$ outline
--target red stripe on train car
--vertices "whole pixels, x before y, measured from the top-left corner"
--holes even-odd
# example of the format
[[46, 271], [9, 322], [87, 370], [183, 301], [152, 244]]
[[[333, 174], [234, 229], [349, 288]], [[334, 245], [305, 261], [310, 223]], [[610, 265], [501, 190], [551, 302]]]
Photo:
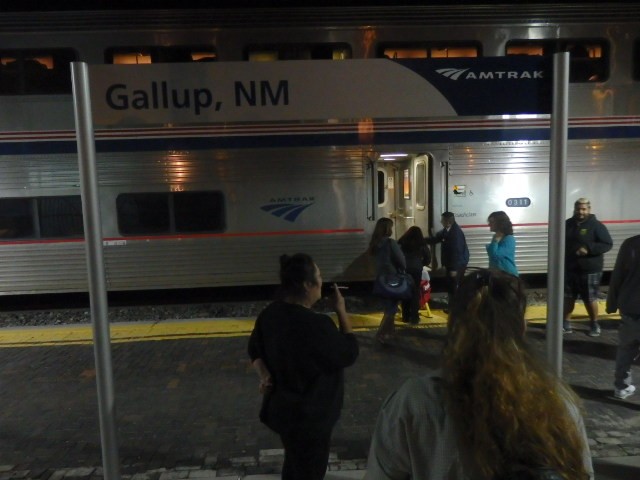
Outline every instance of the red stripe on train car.
[[[103, 239], [103, 243], [112, 242], [142, 241], [159, 240], [178, 240], [191, 239], [214, 238], [237, 237], [285, 236], [292, 235], [317, 235], [346, 234], [353, 233], [362, 234], [366, 231], [363, 229], [324, 229], [320, 230], [283, 231], [265, 232], [246, 232], [224, 233], [177, 235], [137, 236], [123, 237], [111, 237]], [[0, 245], [50, 244], [59, 243], [80, 243], [84, 242], [84, 238], [76, 238], [72, 239], [49, 239], [27, 240], [0, 240]]]

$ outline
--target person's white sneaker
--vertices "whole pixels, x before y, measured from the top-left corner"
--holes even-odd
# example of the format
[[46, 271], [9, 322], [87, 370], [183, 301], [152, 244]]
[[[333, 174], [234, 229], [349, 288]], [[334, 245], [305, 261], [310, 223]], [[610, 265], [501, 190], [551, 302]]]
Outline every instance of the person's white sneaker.
[[630, 396], [633, 395], [636, 389], [634, 385], [630, 385], [623, 389], [617, 389], [617, 387], [614, 391], [614, 396], [619, 399], [625, 399]]

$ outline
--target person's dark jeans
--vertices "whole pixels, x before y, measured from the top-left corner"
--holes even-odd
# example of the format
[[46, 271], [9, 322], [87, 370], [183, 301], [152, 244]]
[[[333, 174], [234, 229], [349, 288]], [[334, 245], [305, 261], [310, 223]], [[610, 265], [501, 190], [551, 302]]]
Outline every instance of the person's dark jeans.
[[614, 383], [616, 389], [623, 389], [632, 384], [631, 365], [640, 352], [640, 315], [629, 315], [621, 314], [621, 322], [619, 326], [618, 337], [618, 344], [616, 356]]
[[447, 283], [448, 303], [451, 303], [461, 281], [465, 274], [466, 266], [459, 269], [454, 270], [447, 267], [446, 271], [447, 277]]
[[422, 270], [417, 271], [407, 270], [407, 273], [410, 274], [414, 282], [412, 299], [402, 301], [402, 314], [404, 322], [415, 323], [419, 323], [420, 284], [422, 275]]
[[286, 433], [280, 435], [284, 447], [285, 455], [281, 478], [284, 480], [322, 480], [326, 474], [328, 463], [330, 447], [331, 430], [327, 431], [323, 429], [305, 428], [296, 428]]

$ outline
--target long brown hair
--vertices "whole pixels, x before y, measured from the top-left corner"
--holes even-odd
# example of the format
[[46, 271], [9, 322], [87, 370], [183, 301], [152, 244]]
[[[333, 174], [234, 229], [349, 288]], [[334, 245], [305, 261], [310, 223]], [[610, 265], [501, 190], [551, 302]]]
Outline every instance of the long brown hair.
[[371, 255], [375, 255], [378, 245], [383, 238], [391, 236], [393, 232], [393, 220], [385, 217], [381, 217], [376, 223], [370, 242], [367, 252]]
[[459, 430], [460, 446], [471, 458], [473, 467], [484, 478], [506, 477], [511, 467], [516, 464], [532, 468], [542, 467], [554, 469], [567, 480], [588, 478], [583, 462], [583, 451], [587, 448], [571, 414], [567, 402], [573, 402], [578, 407], [579, 401], [569, 388], [543, 366], [527, 345], [525, 337], [525, 321], [526, 297], [521, 279], [503, 272], [483, 269], [472, 272], [463, 279], [450, 307], [448, 342], [443, 353], [443, 372], [447, 385], [446, 401]]
[[411, 226], [398, 240], [398, 242], [401, 246], [404, 252], [420, 252], [424, 249], [425, 245], [425, 240], [420, 227], [416, 226]]

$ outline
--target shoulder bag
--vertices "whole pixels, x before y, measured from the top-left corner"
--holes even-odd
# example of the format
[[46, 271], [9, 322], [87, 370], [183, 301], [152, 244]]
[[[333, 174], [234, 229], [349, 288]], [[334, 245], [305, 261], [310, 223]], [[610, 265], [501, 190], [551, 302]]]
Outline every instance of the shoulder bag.
[[408, 273], [380, 274], [374, 281], [373, 294], [385, 298], [400, 300], [408, 300], [413, 296], [414, 286], [413, 278]]

